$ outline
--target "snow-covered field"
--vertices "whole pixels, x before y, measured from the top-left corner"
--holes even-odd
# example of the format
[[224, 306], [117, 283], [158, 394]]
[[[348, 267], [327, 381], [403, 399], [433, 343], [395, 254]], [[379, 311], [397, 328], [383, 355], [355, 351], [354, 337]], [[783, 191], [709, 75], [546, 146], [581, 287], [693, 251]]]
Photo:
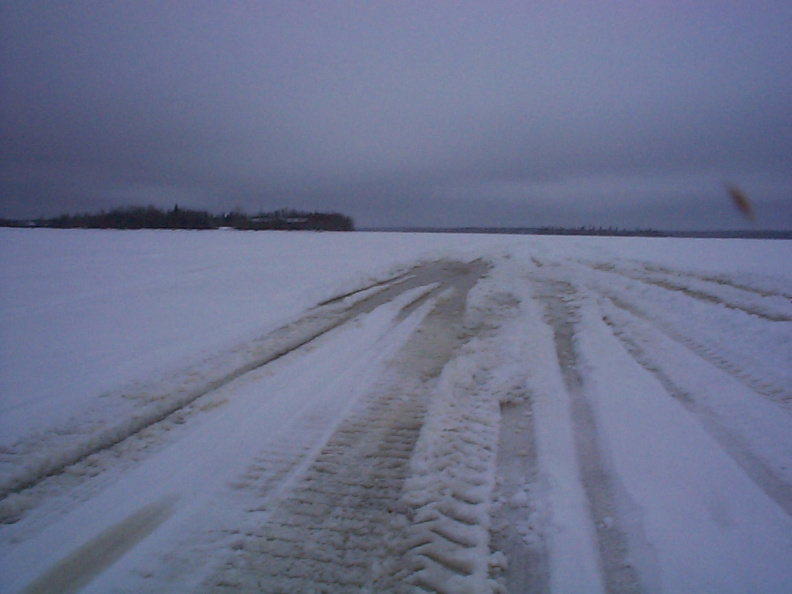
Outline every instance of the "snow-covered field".
[[325, 591], [792, 592], [792, 241], [771, 241], [351, 233], [137, 232], [0, 229], [0, 592]]

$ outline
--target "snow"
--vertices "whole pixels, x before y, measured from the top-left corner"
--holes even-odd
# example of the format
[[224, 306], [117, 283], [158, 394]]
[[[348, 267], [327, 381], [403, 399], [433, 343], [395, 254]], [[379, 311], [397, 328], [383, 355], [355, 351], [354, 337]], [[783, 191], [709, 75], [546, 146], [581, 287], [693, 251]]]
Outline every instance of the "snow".
[[560, 592], [603, 591], [595, 549], [592, 545], [594, 533], [578, 471], [572, 424], [568, 411], [571, 406], [557, 362], [556, 353], [552, 348], [552, 329], [544, 322], [538, 303], [532, 300], [524, 300], [526, 324], [544, 339], [530, 342], [524, 358], [530, 363], [532, 372], [528, 379], [528, 386], [535, 399], [534, 410], [538, 454], [542, 471], [539, 495], [542, 502], [541, 507], [552, 534], [549, 539], [552, 591]]
[[789, 516], [772, 500], [764, 495], [698, 422], [676, 401], [666, 396], [662, 386], [648, 371], [631, 363], [629, 356], [600, 320], [587, 311], [580, 348], [582, 356], [591, 369], [588, 379], [590, 392], [613, 465], [644, 529], [646, 540], [654, 545], [644, 561], [659, 566], [658, 583], [648, 585], [654, 591], [780, 591], [789, 585], [790, 569], [787, 564], [792, 547]]
[[[792, 241], [559, 237], [442, 234], [114, 231], [0, 229], [0, 592], [63, 582], [99, 548], [116, 551], [92, 562], [75, 583], [89, 591], [196, 591], [249, 580], [259, 547], [274, 542], [268, 526], [294, 525], [286, 501], [291, 493], [317, 514], [325, 505], [315, 465], [340, 447], [342, 484], [393, 498], [381, 536], [370, 535], [367, 551], [345, 553], [349, 567], [370, 567], [375, 586], [397, 578], [428, 587], [477, 592], [523, 587], [514, 555], [524, 554], [552, 592], [640, 589], [651, 591], [790, 591], [792, 577]], [[372, 454], [362, 445], [391, 429], [387, 415], [377, 429], [366, 415], [386, 402], [404, 402], [389, 413], [400, 428], [393, 455], [371, 443], [388, 461], [388, 480], [364, 478]], [[339, 500], [335, 515], [303, 529], [318, 560], [329, 553], [323, 537], [352, 525]], [[496, 452], [507, 444], [534, 443], [535, 458], [518, 477]], [[451, 261], [466, 263], [470, 275], [482, 258], [490, 268], [471, 289], [457, 282]], [[503, 407], [517, 402], [518, 417], [509, 427], [520, 431], [520, 441], [504, 434]], [[523, 539], [510, 549], [498, 549], [510, 529]]]
[[0, 238], [2, 269], [0, 334], [3, 338], [0, 362], [0, 437], [5, 446], [34, 428], [44, 431], [60, 419], [92, 405], [96, 395], [187, 364], [271, 329], [325, 299], [365, 283], [375, 274], [382, 275], [431, 252], [438, 238], [424, 235], [399, 243], [397, 251], [375, 234], [333, 235], [333, 242], [321, 241], [326, 236], [318, 234], [202, 232], [128, 232], [24, 230], [3, 229]]

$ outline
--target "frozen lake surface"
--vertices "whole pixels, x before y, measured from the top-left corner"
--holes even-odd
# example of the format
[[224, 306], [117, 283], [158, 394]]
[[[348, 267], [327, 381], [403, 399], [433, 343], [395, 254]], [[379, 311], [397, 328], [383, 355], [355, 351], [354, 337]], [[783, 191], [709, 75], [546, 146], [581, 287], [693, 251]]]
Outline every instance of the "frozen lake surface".
[[565, 592], [640, 591], [780, 592], [792, 589], [792, 241], [616, 238], [439, 234], [0, 230], [0, 590], [120, 592], [310, 591]]

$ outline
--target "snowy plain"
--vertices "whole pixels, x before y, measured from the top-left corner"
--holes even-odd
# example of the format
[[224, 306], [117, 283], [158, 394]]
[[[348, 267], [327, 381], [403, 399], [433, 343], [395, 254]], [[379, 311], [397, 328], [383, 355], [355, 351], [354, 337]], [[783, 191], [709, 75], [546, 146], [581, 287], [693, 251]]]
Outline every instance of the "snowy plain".
[[792, 589], [792, 241], [559, 237], [443, 234], [0, 230], [0, 591], [309, 591], [526, 591], [782, 592]]

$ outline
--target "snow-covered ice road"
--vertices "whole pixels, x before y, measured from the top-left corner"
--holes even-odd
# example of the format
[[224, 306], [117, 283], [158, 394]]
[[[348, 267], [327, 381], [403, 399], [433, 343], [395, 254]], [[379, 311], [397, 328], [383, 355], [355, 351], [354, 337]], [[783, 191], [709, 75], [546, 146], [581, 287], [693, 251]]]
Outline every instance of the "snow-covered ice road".
[[704, 274], [626, 260], [534, 256], [526, 259], [493, 253], [484, 258], [428, 261], [315, 306], [288, 324], [128, 393], [108, 393], [98, 409], [0, 451], [0, 590], [38, 592], [209, 592], [252, 591], [275, 592], [527, 592], [780, 592], [792, 589], [792, 305], [790, 288], [757, 278]]

